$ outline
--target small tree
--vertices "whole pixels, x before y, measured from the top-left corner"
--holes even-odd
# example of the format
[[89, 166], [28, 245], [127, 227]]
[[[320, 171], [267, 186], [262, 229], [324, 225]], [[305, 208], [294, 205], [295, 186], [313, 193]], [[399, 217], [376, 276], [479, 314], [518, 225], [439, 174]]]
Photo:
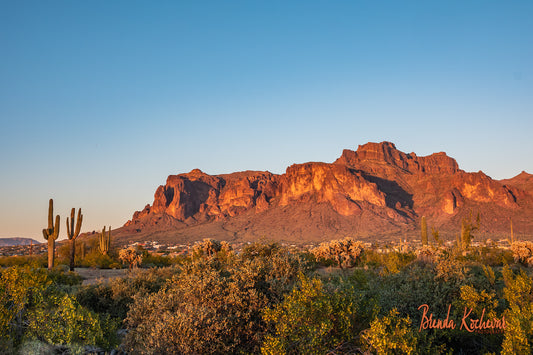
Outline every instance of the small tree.
[[121, 249], [119, 252], [119, 258], [123, 263], [128, 264], [129, 269], [130, 271], [134, 268], [141, 264], [142, 260], [142, 252], [132, 247], [128, 247], [130, 248]]
[[514, 261], [517, 263], [521, 263], [528, 266], [533, 266], [533, 242], [527, 241], [518, 241], [511, 244], [511, 249], [513, 253]]
[[340, 268], [347, 267], [354, 267], [364, 250], [362, 242], [356, 241], [352, 238], [348, 237], [342, 240], [334, 240], [322, 243], [317, 247], [311, 250], [311, 252], [317, 260], [333, 260]]

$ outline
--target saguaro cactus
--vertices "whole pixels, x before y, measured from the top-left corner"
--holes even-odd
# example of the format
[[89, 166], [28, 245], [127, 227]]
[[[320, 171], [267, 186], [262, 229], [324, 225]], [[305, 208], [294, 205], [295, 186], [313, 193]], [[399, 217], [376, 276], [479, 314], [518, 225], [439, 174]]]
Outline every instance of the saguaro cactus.
[[70, 242], [70, 271], [74, 271], [75, 251], [75, 241], [79, 234], [81, 228], [83, 216], [81, 213], [81, 207], [78, 211], [78, 216], [76, 222], [76, 226], [74, 227], [75, 208], [72, 208], [71, 212], [70, 221], [70, 226], [69, 223], [69, 218], [66, 219], [67, 230], [68, 238]]
[[55, 221], [55, 225], [53, 222], [53, 199], [49, 199], [48, 223], [48, 228], [43, 229], [43, 234], [44, 238], [48, 241], [48, 270], [52, 269], [54, 267], [55, 245], [55, 241], [58, 237], [60, 229], [60, 217], [61, 216], [57, 215]]
[[106, 228], [104, 225], [104, 227], [101, 234], [100, 233], [99, 243], [99, 247], [100, 251], [103, 255], [107, 255], [109, 250], [111, 238], [111, 226], [109, 226], [109, 230], [107, 234], [106, 233]]
[[426, 217], [424, 216], [422, 216], [421, 221], [421, 241], [423, 246], [429, 245], [428, 244], [428, 235]]
[[85, 244], [82, 240], [80, 247], [81, 260], [82, 259], [84, 259], [86, 254], [85, 245]]

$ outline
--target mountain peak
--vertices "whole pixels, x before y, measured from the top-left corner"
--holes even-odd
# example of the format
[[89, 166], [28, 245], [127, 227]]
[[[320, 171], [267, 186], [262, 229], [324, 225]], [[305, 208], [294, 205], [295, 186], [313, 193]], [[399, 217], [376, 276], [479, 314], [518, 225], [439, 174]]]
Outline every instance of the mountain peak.
[[345, 149], [340, 158], [335, 161], [335, 163], [351, 166], [355, 168], [362, 167], [373, 170], [373, 171], [387, 169], [383, 165], [402, 169], [411, 173], [427, 173], [434, 174], [449, 173], [453, 174], [459, 171], [459, 167], [455, 159], [449, 157], [443, 152], [434, 153], [428, 156], [419, 157], [414, 153], [407, 154], [398, 150], [393, 143], [385, 141], [380, 143], [368, 143], [363, 145], [359, 145], [357, 151]]

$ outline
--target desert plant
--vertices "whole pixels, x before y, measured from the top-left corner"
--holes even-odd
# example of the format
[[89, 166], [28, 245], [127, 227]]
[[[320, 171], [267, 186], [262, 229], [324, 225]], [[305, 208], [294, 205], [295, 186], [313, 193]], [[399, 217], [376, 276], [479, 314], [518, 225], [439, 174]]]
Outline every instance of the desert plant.
[[436, 250], [435, 248], [431, 247], [426, 244], [427, 245], [424, 245], [420, 248], [416, 250], [417, 259], [418, 259], [424, 262], [432, 262], [435, 254]]
[[86, 254], [86, 249], [85, 242], [82, 241], [80, 244], [80, 258], [83, 260], [85, 258]]
[[60, 217], [58, 214], [55, 219], [55, 225], [53, 219], [53, 199], [49, 199], [48, 224], [48, 228], [42, 230], [44, 239], [48, 241], [48, 269], [52, 269], [54, 267], [55, 245], [55, 241], [58, 237], [60, 229]]
[[339, 268], [348, 267], [353, 267], [359, 259], [364, 250], [362, 242], [353, 239], [348, 237], [342, 240], [334, 240], [322, 243], [317, 247], [311, 250], [311, 252], [317, 260], [329, 261], [332, 260], [337, 264]]
[[440, 238], [438, 229], [433, 227], [431, 228], [432, 232], [432, 235], [437, 246], [439, 247], [443, 246], [443, 242]]
[[105, 225], [102, 231], [99, 236], [99, 248], [100, 252], [104, 255], [107, 255], [109, 251], [110, 247], [111, 235], [111, 226], [110, 226], [107, 234]]
[[[80, 277], [73, 273], [65, 273], [55, 270], [51, 272], [41, 268], [35, 268], [27, 265], [23, 267], [11, 267], [0, 271], [0, 354], [15, 354], [23, 341], [37, 339], [47, 343], [78, 347], [86, 345], [99, 345], [107, 348], [115, 346], [117, 322], [112, 321], [106, 316], [102, 317], [78, 304], [76, 300], [65, 292], [69, 285], [78, 285], [81, 281]], [[30, 353], [21, 350], [21, 353]]]
[[472, 214], [471, 212], [468, 218], [464, 217], [461, 224], [461, 237], [460, 241], [462, 250], [465, 250], [469, 248], [471, 244], [471, 242], [474, 237], [472, 233], [479, 229], [480, 223], [480, 213], [477, 214], [476, 221], [472, 221]]
[[232, 249], [228, 242], [223, 241], [221, 242], [217, 240], [210, 238], [204, 238], [203, 241], [195, 243], [193, 247], [193, 257], [207, 257], [209, 258], [217, 255], [218, 252], [224, 252], [229, 253]]
[[413, 330], [409, 316], [405, 317], [400, 317], [399, 313], [396, 309], [392, 309], [388, 315], [376, 319], [371, 323], [371, 327], [362, 333], [363, 344], [365, 349], [370, 353], [385, 354], [417, 354], [417, 333]]
[[531, 354], [531, 347], [533, 344], [533, 279], [521, 270], [517, 275], [506, 265], [502, 271], [505, 283], [504, 296], [508, 303], [508, 307], [504, 313], [506, 325], [504, 332], [504, 337], [502, 345], [502, 354]]
[[123, 263], [128, 264], [129, 269], [130, 271], [134, 268], [141, 264], [142, 260], [142, 252], [141, 252], [133, 247], [127, 247], [129, 248], [121, 249], [119, 252], [119, 258]]
[[261, 311], [267, 304], [266, 296], [256, 290], [257, 275], [240, 268], [230, 268], [221, 272], [212, 266], [218, 264], [212, 260], [199, 259], [185, 266], [182, 272], [170, 280], [166, 287], [154, 294], [134, 297], [134, 303], [131, 307], [125, 322], [129, 330], [127, 334], [125, 343], [127, 350], [133, 353], [158, 354], [207, 354], [238, 353], [257, 353], [264, 326], [261, 320]]
[[362, 324], [359, 312], [361, 298], [350, 284], [342, 281], [336, 285], [328, 284], [317, 278], [310, 279], [300, 274], [300, 282], [284, 300], [272, 308], [265, 309], [263, 313], [264, 320], [271, 325], [272, 329], [266, 336], [261, 348], [262, 354], [324, 354], [343, 345], [352, 344]]
[[75, 251], [75, 242], [80, 232], [83, 216], [81, 213], [81, 207], [78, 211], [78, 216], [76, 222], [76, 226], [74, 227], [75, 208], [72, 208], [71, 212], [70, 221], [71, 221], [69, 226], [69, 221], [68, 217], [66, 220], [67, 232], [68, 238], [70, 242], [70, 259], [69, 263], [70, 271], [74, 271]]
[[123, 277], [118, 277], [108, 281], [100, 280], [95, 284], [83, 286], [77, 289], [75, 295], [76, 299], [80, 304], [96, 313], [103, 314], [107, 314], [113, 318], [117, 318], [121, 320], [125, 319], [129, 308], [133, 301], [134, 295], [139, 294], [146, 296], [149, 294], [157, 292], [175, 275], [179, 274], [180, 269], [176, 267], [164, 267], [166, 268], [137, 269]]
[[428, 234], [426, 218], [425, 216], [422, 216], [421, 221], [421, 241], [423, 246], [429, 245], [428, 244]]
[[533, 242], [527, 241], [518, 241], [511, 244], [511, 249], [513, 253], [514, 261], [517, 263], [521, 263], [527, 266], [533, 266]]

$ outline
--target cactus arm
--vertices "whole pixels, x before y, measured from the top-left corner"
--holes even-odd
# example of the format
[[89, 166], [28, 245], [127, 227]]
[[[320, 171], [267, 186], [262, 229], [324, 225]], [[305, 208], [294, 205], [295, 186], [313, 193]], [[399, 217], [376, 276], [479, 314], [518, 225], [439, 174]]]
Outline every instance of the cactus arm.
[[81, 230], [82, 221], [83, 219], [83, 215], [81, 213], [81, 208], [79, 208], [78, 212], [78, 216], [76, 224], [76, 228], [75, 235], [78, 236]]
[[70, 223], [69, 225], [69, 220], [67, 217], [66, 226], [67, 224], [67, 229], [68, 239], [76, 239], [80, 232], [82, 223], [82, 220], [81, 207], [78, 212], [78, 217], [75, 225], [74, 226], [75, 208], [72, 208], [71, 213], [70, 219]]
[[59, 233], [60, 229], [60, 217], [58, 214], [56, 217], [56, 222], [53, 229], [54, 229], [53, 235], [52, 235], [54, 240], [58, 238]]
[[49, 202], [48, 219], [48, 229], [52, 229], [53, 227], [53, 199], [50, 199]]

